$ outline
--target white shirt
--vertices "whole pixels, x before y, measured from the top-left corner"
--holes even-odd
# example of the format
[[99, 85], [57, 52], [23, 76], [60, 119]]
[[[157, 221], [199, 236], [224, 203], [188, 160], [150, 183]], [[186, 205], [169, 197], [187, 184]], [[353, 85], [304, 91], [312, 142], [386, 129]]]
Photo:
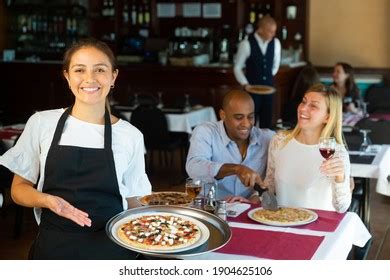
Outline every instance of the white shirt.
[[[247, 38], [240, 42], [236, 56], [236, 59], [234, 67], [234, 74], [238, 82], [242, 85], [250, 84], [244, 74], [243, 69], [246, 65], [246, 61], [250, 55], [250, 44]], [[280, 65], [281, 55], [281, 46], [280, 41], [276, 38], [273, 39], [275, 40], [274, 47], [274, 57], [273, 61], [272, 74], [275, 75], [278, 71]], [[263, 55], [265, 56], [268, 45], [270, 41], [266, 41], [261, 38], [257, 33], [254, 33], [254, 36], [258, 44]]]
[[348, 208], [351, 202], [350, 179], [350, 165], [348, 153], [343, 145], [338, 145], [336, 154], [344, 159], [345, 169], [345, 179], [343, 183], [335, 183], [333, 179], [328, 178], [323, 174], [319, 170], [321, 164], [324, 160], [320, 154], [318, 145], [306, 145], [299, 142], [293, 138], [283, 147], [285, 136], [277, 133], [272, 139], [269, 148], [267, 173], [265, 181], [271, 191], [275, 191], [277, 196], [278, 204], [283, 206], [298, 207], [345, 212]]
[[[58, 121], [65, 109], [57, 109], [39, 112], [31, 116], [27, 123], [23, 132], [15, 146], [7, 151], [4, 155], [0, 157], [0, 164], [4, 165], [14, 173], [35, 184], [38, 182], [37, 189], [42, 192], [46, 159], [54, 134]], [[127, 209], [127, 197], [141, 196], [151, 193], [151, 185], [145, 172], [143, 135], [139, 130], [126, 121], [120, 120], [112, 126], [112, 147], [115, 164], [116, 174], [118, 180], [119, 190], [122, 197], [123, 209]], [[104, 148], [104, 125], [93, 124], [82, 121], [71, 116], [69, 116], [66, 121], [59, 145], [65, 145], [92, 148]], [[35, 208], [34, 211], [38, 224], [40, 220], [41, 209]]]

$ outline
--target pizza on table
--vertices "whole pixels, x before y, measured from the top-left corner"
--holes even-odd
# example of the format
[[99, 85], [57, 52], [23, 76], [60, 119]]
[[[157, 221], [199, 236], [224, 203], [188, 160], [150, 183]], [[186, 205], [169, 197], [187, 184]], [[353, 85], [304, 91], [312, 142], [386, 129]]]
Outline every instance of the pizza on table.
[[287, 223], [304, 222], [313, 219], [313, 215], [311, 212], [304, 209], [294, 208], [282, 207], [275, 211], [271, 210], [261, 209], [256, 210], [253, 214], [253, 218], [261, 222], [270, 222]]
[[157, 192], [152, 194], [144, 196], [140, 198], [140, 202], [144, 205], [187, 205], [192, 202], [192, 200], [186, 193], [180, 192]]

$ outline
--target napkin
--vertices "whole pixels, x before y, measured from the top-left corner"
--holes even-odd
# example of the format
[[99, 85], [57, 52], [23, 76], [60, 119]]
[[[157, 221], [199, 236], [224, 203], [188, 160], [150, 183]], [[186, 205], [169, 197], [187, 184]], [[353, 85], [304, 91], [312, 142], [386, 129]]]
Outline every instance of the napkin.
[[[249, 209], [251, 205], [246, 203], [239, 203], [236, 202], [232, 203], [227, 203], [227, 207], [228, 216], [231, 217], [237, 217], [242, 213], [248, 209]], [[229, 211], [234, 211], [237, 212], [233, 215], [228, 213], [230, 212]]]

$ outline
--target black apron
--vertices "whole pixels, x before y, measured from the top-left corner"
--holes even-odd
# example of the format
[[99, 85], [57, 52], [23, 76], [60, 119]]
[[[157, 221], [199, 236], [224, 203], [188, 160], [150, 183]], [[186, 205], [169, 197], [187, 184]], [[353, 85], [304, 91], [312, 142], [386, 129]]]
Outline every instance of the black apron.
[[59, 145], [65, 122], [73, 107], [69, 107], [62, 115], [58, 122], [52, 142], [47, 156], [45, 168], [45, 177], [42, 192], [61, 197], [77, 208], [88, 213], [92, 223], [91, 227], [82, 227], [70, 220], [59, 216], [47, 208], [42, 209], [41, 221], [38, 236], [31, 248], [30, 258], [35, 259], [134, 259], [137, 254], [121, 247], [109, 239], [105, 232], [105, 224], [110, 218], [123, 210], [122, 201], [117, 180], [112, 149], [111, 150], [112, 138], [110, 116], [106, 109], [105, 116], [104, 141], [104, 149], [87, 148], [72, 146], [63, 146]]

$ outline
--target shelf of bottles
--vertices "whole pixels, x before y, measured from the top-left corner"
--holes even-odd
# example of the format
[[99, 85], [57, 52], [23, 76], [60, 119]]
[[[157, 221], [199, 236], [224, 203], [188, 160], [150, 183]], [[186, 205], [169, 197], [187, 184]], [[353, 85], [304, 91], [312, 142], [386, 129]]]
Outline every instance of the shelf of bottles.
[[13, 5], [9, 7], [9, 11], [8, 35], [10, 39], [11, 48], [15, 49], [17, 58], [35, 61], [43, 59], [59, 59], [67, 46], [79, 38], [87, 34], [86, 8], [77, 1], [70, 5], [43, 5], [35, 4]]
[[246, 11], [246, 16], [245, 23], [246, 21], [245, 30], [245, 34], [248, 35], [252, 33], [256, 30], [256, 27], [257, 23], [263, 16], [268, 15], [275, 17], [274, 6], [274, 5], [273, 1], [249, 1]]
[[118, 52], [125, 54], [138, 54], [143, 55], [144, 49], [144, 45], [146, 38], [150, 37], [151, 27], [151, 1], [147, 0], [123, 0], [122, 3], [122, 7], [120, 7], [121, 14], [118, 35], [120, 37], [118, 41], [120, 42], [121, 46]]
[[[147, 30], [150, 28], [151, 20], [151, 10], [150, 1], [146, 0], [124, 0], [123, 3], [122, 15], [123, 31], [122, 29], [123, 34], [133, 33], [143, 29]], [[141, 36], [147, 37], [149, 35], [141, 32]]]

